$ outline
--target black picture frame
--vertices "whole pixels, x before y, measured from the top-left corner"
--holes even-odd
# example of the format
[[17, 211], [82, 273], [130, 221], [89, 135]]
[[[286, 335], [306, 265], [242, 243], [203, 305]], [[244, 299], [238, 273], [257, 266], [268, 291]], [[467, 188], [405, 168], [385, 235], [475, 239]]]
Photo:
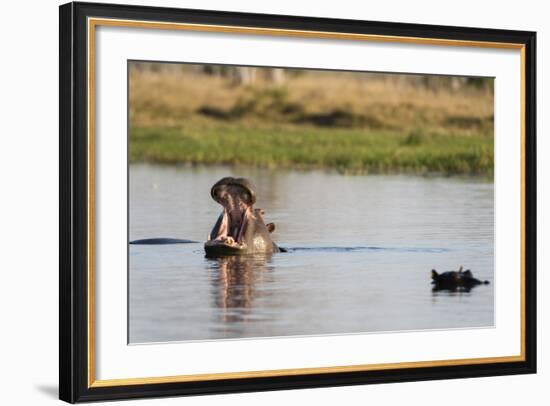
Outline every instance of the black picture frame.
[[[59, 6], [60, 22], [59, 45], [60, 52], [59, 91], [60, 158], [59, 163], [60, 198], [59, 213], [60, 219], [59, 318], [59, 398], [68, 402], [76, 402], [151, 397], [244, 392], [412, 381], [536, 373], [536, 36], [534, 32], [365, 21], [181, 9], [85, 3], [76, 2]], [[524, 170], [525, 178], [524, 197], [524, 308], [524, 359], [520, 361], [363, 371], [230, 379], [189, 382], [155, 383], [96, 387], [90, 386], [89, 377], [88, 280], [86, 276], [88, 263], [88, 233], [87, 212], [89, 203], [87, 169], [87, 127], [88, 123], [87, 90], [87, 20], [90, 17], [264, 28], [337, 33], [368, 34], [372, 35], [519, 44], [523, 47], [525, 55], [524, 78], [524, 145], [525, 149]]]

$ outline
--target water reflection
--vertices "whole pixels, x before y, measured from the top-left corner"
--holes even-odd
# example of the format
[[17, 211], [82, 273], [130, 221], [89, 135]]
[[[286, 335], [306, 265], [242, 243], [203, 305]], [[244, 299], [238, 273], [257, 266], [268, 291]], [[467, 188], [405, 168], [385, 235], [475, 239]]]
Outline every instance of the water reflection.
[[213, 272], [212, 282], [215, 306], [220, 309], [225, 310], [220, 313], [220, 317], [223, 322], [240, 322], [246, 319], [252, 309], [255, 299], [259, 298], [265, 295], [265, 291], [259, 290], [256, 286], [265, 282], [265, 274], [271, 270], [267, 265], [271, 258], [271, 254], [265, 255], [249, 255], [211, 258], [207, 258], [210, 268]]
[[478, 285], [470, 286], [461, 286], [447, 287], [438, 285], [434, 285], [432, 288], [432, 294], [435, 295], [443, 293], [454, 294], [459, 293], [457, 294], [465, 293], [469, 293]]

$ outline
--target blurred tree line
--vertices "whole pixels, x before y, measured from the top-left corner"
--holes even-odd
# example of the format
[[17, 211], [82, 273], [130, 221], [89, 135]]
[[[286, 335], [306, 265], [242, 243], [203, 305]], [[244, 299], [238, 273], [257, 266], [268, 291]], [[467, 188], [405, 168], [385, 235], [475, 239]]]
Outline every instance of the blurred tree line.
[[[304, 69], [251, 67], [209, 64], [158, 63], [154, 62], [131, 62], [131, 68], [142, 72], [169, 73], [187, 72], [191, 74], [215, 76], [227, 79], [233, 86], [244, 86], [253, 85], [259, 82], [266, 83], [277, 86], [282, 86], [288, 80], [294, 77], [311, 74], [317, 71]], [[457, 90], [467, 87], [479, 89], [491, 88], [493, 84], [493, 78], [438, 75], [402, 74], [360, 72], [352, 72], [355, 76], [367, 80], [379, 80], [436, 90], [443, 88], [449, 88], [453, 90]]]

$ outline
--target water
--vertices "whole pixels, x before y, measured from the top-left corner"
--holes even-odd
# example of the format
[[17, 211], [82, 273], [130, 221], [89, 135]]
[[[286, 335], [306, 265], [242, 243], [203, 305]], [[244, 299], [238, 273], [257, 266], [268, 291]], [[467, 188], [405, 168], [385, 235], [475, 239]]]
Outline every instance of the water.
[[[347, 176], [331, 173], [209, 167], [198, 168], [130, 165], [130, 240], [155, 237], [171, 237], [196, 240], [197, 244], [157, 245], [130, 245], [129, 286], [129, 342], [134, 343], [369, 332], [482, 327], [493, 326], [494, 302], [493, 239], [493, 183], [473, 178], [431, 178], [399, 175]], [[255, 207], [265, 208], [266, 222], [275, 222], [274, 241], [290, 250], [267, 257], [205, 259], [202, 244], [222, 209], [209, 196], [210, 187], [222, 176], [246, 176], [256, 184], [258, 200]], [[470, 268], [477, 278], [491, 281], [489, 285], [478, 286], [470, 292], [431, 292], [430, 269], [455, 270], [461, 265]]]

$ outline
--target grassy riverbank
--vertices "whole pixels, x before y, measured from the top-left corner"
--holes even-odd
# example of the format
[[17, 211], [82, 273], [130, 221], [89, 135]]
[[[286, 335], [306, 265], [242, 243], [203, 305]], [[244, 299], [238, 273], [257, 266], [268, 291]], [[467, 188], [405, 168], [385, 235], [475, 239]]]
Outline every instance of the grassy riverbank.
[[276, 84], [259, 78], [252, 84], [236, 85], [226, 76], [205, 74], [193, 67], [176, 65], [168, 69], [130, 69], [130, 162], [149, 162], [171, 164], [197, 164], [252, 165], [257, 167], [336, 170], [343, 173], [377, 173], [396, 172], [493, 175], [493, 96], [491, 79], [481, 79], [472, 82], [454, 81], [450, 78], [403, 75], [380, 75], [337, 72], [287, 72], [283, 83]]
[[133, 129], [131, 133], [130, 160], [134, 162], [209, 164], [246, 165], [275, 168], [318, 169], [333, 169], [343, 173], [366, 173], [399, 172], [491, 175], [493, 170], [493, 137], [436, 134], [425, 134], [413, 131], [406, 134], [387, 131], [368, 131], [353, 129], [310, 129], [301, 127], [249, 128], [231, 125], [216, 125], [205, 127], [179, 127], [165, 128], [153, 127]]

